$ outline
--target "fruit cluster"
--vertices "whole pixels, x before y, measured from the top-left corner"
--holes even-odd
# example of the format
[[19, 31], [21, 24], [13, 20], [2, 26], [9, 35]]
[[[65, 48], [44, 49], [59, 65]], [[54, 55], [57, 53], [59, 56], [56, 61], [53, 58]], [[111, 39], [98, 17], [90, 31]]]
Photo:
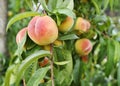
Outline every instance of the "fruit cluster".
[[[76, 22], [73, 18], [69, 17], [69, 16], [64, 19], [59, 26], [56, 23], [50, 16], [46, 16], [47, 15], [43, 16], [36, 16], [32, 18], [27, 27], [26, 27], [19, 31], [16, 37], [16, 41], [18, 45], [22, 40], [25, 34], [28, 33], [28, 35], [33, 42], [39, 45], [44, 47], [44, 49], [49, 50], [50, 50], [49, 47], [46, 47], [50, 44], [53, 43], [57, 45], [62, 45], [62, 42], [58, 40], [57, 40], [59, 32], [61, 33], [65, 33], [71, 30], [74, 30], [75, 31], [77, 35], [79, 35], [86, 32], [90, 29], [90, 24], [88, 20], [81, 18], [83, 17], [78, 17], [76, 20]], [[92, 48], [92, 44], [90, 40], [86, 38], [80, 38], [82, 39], [77, 39], [75, 43], [75, 49], [77, 54], [83, 57], [88, 55], [91, 52]]]

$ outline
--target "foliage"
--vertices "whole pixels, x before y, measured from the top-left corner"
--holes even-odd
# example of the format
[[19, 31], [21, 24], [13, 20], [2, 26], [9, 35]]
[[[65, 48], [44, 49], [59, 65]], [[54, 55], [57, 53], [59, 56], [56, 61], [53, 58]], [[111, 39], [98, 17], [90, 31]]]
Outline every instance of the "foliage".
[[[66, 33], [63, 33], [59, 32], [59, 36], [58, 39], [63, 42], [63, 46], [57, 46], [51, 45], [52, 49], [52, 56], [50, 51], [43, 50], [42, 46], [39, 46], [33, 43], [30, 44], [31, 47], [27, 49], [23, 49], [25, 42], [29, 41], [27, 36], [25, 36], [21, 43], [15, 49], [15, 53], [12, 57], [10, 61], [9, 66], [6, 73], [4, 85], [7, 86], [18, 86], [23, 84], [29, 86], [37, 86], [35, 85], [44, 86], [53, 86], [53, 79], [56, 86], [110, 86], [119, 86], [120, 84], [120, 55], [119, 53], [120, 49], [120, 45], [119, 41], [120, 37], [120, 33], [119, 30], [116, 31], [115, 25], [112, 19], [104, 13], [109, 5], [113, 10], [113, 0], [106, 0], [102, 1], [96, 0], [46, 0], [30, 0], [32, 1], [26, 0], [16, 0], [16, 3], [21, 3], [25, 2], [29, 7], [31, 11], [27, 8], [27, 9], [31, 15], [26, 15], [29, 13], [26, 11], [24, 12], [19, 14], [15, 14], [15, 16], [11, 18], [7, 25], [8, 33], [10, 33], [13, 31], [17, 31], [22, 28], [20, 25], [24, 27], [27, 26], [28, 22], [31, 18], [31, 16], [40, 15], [45, 11], [45, 12], [55, 20], [58, 26], [60, 25], [62, 21], [66, 16], [69, 16], [75, 19], [76, 21], [77, 17], [82, 17], [90, 21], [91, 25], [91, 27], [89, 31], [80, 35], [77, 35], [72, 29]], [[92, 51], [88, 56], [88, 61], [84, 62], [78, 54], [76, 54], [74, 47], [75, 41], [80, 38], [87, 38], [91, 40], [93, 45], [93, 47]], [[41, 62], [42, 61], [44, 57], [48, 57], [50, 61], [50, 64], [48, 64], [44, 67], [40, 67], [39, 62]], [[17, 13], [20, 6], [20, 4], [14, 4], [17, 5], [18, 10], [13, 8], [16, 13]], [[51, 78], [52, 73], [54, 75], [54, 79]], [[42, 8], [41, 9], [39, 3], [41, 3]], [[16, 24], [16, 28], [13, 28], [15, 24]], [[15, 34], [13, 34], [14, 36], [15, 38]], [[18, 28], [17, 30], [15, 29]]]
[[9, 59], [6, 57], [4, 56], [6, 55], [0, 54], [0, 77], [1, 75], [0, 80], [0, 85], [2, 85], [4, 81], [5, 71], [7, 70], [9, 63]]

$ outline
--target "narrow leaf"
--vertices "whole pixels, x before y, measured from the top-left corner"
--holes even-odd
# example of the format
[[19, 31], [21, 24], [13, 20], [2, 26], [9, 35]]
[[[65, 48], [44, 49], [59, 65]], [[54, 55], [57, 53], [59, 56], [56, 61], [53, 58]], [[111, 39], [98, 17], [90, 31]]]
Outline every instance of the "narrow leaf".
[[110, 0], [105, 0], [104, 2], [104, 6], [103, 10], [104, 12], [107, 8]]
[[64, 65], [69, 63], [71, 61], [64, 61], [60, 62], [53, 62], [57, 65]]
[[47, 72], [50, 68], [51, 67], [43, 67], [45, 68], [41, 68], [36, 71], [30, 79], [27, 84], [27, 86], [38, 86], [40, 82], [40, 80], [42, 80], [45, 76]]
[[115, 2], [113, 1], [115, 0], [110, 0], [110, 6], [111, 10], [113, 10], [113, 6]]
[[112, 65], [114, 65], [114, 61], [115, 51], [115, 47], [114, 40], [108, 39], [107, 42], [107, 60], [105, 72], [108, 77], [111, 72], [111, 68], [113, 71], [114, 66]]
[[76, 35], [74, 34], [69, 34], [67, 35], [62, 36], [58, 39], [63, 40], [67, 40], [76, 39], [80, 38]]
[[100, 14], [100, 9], [96, 1], [94, 0], [92, 0], [93, 5], [95, 6], [96, 10], [97, 13]]
[[37, 12], [26, 12], [18, 14], [17, 15], [10, 19], [10, 20], [7, 25], [6, 31], [8, 31], [9, 27], [16, 22], [22, 19], [32, 16], [41, 15]]
[[77, 59], [74, 67], [73, 74], [73, 80], [76, 86], [77, 86], [81, 85], [79, 84], [80, 76], [80, 61], [81, 60]]
[[9, 68], [7, 70], [5, 78], [4, 86], [10, 86], [10, 80], [11, 74], [13, 71], [15, 67], [15, 65], [13, 65], [9, 66]]
[[63, 8], [65, 9], [57, 9], [57, 11], [59, 14], [63, 14], [71, 17], [75, 19], [76, 17], [75, 13], [73, 12], [71, 12], [73, 11], [67, 8]]
[[119, 62], [117, 74], [117, 76], [118, 86], [120, 86], [120, 60]]
[[120, 52], [120, 46], [119, 42], [115, 41], [114, 44], [115, 42], [115, 51], [114, 62], [115, 64], [119, 62], [118, 61], [120, 60], [120, 55], [119, 50]]
[[24, 72], [31, 64], [32, 63], [38, 59], [46, 56], [50, 56], [50, 52], [48, 51], [41, 50], [37, 52], [36, 52], [33, 54], [27, 57], [21, 64], [18, 70], [17, 78], [16, 82], [16, 86], [18, 86], [21, 78], [22, 78], [22, 76]]
[[32, 0], [25, 0], [26, 4], [28, 5], [31, 10], [33, 10], [32, 5]]

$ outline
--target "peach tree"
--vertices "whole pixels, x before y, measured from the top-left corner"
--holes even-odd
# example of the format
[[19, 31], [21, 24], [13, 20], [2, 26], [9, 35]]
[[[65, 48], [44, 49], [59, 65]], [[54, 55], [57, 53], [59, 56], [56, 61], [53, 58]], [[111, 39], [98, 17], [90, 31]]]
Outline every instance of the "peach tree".
[[111, 17], [107, 16], [105, 12], [108, 7], [113, 8], [113, 0], [107, 0], [103, 1], [95, 0], [37, 0], [25, 0], [26, 4], [30, 7], [31, 11], [27, 11], [18, 14], [11, 18], [8, 23], [6, 29], [8, 32], [12, 29], [9, 28], [16, 22], [20, 21], [24, 19], [30, 18], [30, 21], [28, 21], [28, 24], [19, 31], [16, 36], [16, 45], [18, 46], [13, 56], [10, 61], [8, 69], [7, 68], [4, 84], [4, 86], [97, 86], [119, 86], [120, 84], [120, 52], [119, 54], [120, 48], [120, 43], [119, 45], [120, 38], [120, 34], [118, 29], [116, 29], [115, 25]]

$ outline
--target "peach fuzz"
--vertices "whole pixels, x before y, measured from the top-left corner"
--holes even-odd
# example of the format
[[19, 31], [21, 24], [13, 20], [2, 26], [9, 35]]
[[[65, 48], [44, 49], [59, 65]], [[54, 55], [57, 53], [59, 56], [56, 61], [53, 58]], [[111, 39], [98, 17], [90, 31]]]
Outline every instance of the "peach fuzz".
[[89, 54], [91, 52], [92, 48], [92, 44], [90, 40], [85, 38], [81, 39], [80, 39], [75, 42], [75, 49], [77, 53], [81, 56], [85, 56]]
[[16, 38], [16, 43], [18, 44], [22, 41], [24, 37], [27, 32], [27, 27], [26, 27], [22, 29], [17, 33]]
[[65, 32], [69, 31], [72, 27], [74, 23], [74, 19], [68, 16], [68, 17], [65, 18], [65, 20], [63, 20], [59, 27], [59, 31], [61, 32]]
[[32, 40], [37, 44], [40, 45], [47, 45], [54, 42], [57, 38], [58, 36], [58, 29], [56, 23], [51, 17], [47, 16], [36, 16], [32, 18], [28, 25], [28, 35], [31, 39]]
[[78, 17], [75, 24], [74, 29], [75, 30], [79, 31], [79, 33], [86, 32], [89, 30], [90, 26], [90, 25], [89, 21], [86, 20], [81, 17]]

